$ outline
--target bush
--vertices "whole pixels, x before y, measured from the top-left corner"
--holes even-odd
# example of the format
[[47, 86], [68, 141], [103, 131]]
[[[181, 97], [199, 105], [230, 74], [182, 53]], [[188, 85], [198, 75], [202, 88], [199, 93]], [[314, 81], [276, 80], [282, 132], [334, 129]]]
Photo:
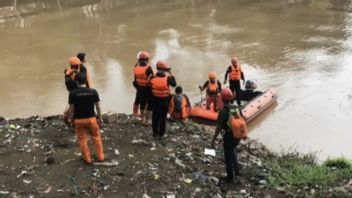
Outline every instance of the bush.
[[328, 159], [329, 160], [325, 161], [324, 165], [327, 167], [331, 167], [330, 168], [334, 167], [338, 169], [350, 169], [352, 168], [352, 164], [351, 160], [349, 160], [343, 157], [338, 157], [340, 158]]
[[[266, 167], [270, 170], [267, 176], [268, 181], [271, 187], [280, 186], [289, 186], [296, 187], [300, 189], [311, 188], [322, 188], [322, 189], [330, 187], [337, 186], [343, 182], [344, 180], [352, 177], [352, 169], [351, 162], [345, 159], [341, 159], [329, 160], [322, 165], [317, 165], [314, 155], [300, 155], [297, 153], [288, 153], [277, 157], [272, 157], [268, 159], [264, 162]], [[330, 167], [338, 167], [339, 169], [332, 170]]]

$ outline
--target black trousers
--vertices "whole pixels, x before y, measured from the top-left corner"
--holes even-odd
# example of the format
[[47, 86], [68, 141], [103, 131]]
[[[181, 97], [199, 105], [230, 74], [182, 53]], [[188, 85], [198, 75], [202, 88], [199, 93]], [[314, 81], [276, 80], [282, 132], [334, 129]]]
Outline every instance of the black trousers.
[[236, 97], [234, 98], [237, 100], [237, 104], [240, 105], [241, 105], [241, 87], [240, 80], [230, 80], [229, 82], [231, 91], [234, 93], [235, 93]]
[[[141, 111], [145, 110], [145, 108], [148, 104], [150, 100], [151, 95], [151, 91], [150, 87], [138, 87], [136, 88], [137, 90], [134, 104], [137, 105], [139, 105], [139, 107]], [[148, 105], [148, 110], [150, 110], [149, 106]]]
[[240, 142], [240, 139], [234, 138], [232, 133], [231, 131], [227, 131], [223, 136], [223, 140], [225, 161], [226, 166], [227, 178], [231, 180], [232, 179], [234, 178], [234, 174], [233, 174], [234, 172], [236, 177], [237, 176], [240, 174], [238, 161], [237, 158], [236, 150], [235, 150], [237, 146]]
[[157, 97], [153, 96], [152, 101], [152, 121], [153, 135], [154, 137], [158, 136], [161, 137], [165, 134], [166, 126], [166, 120], [169, 107], [170, 97]]

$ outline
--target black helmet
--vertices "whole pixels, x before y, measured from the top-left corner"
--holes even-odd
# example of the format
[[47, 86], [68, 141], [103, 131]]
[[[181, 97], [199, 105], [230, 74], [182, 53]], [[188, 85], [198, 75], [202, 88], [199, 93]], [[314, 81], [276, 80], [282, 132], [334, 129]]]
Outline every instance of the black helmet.
[[251, 90], [255, 90], [257, 88], [257, 84], [253, 81], [251, 80], [247, 80], [245, 85], [245, 89]]

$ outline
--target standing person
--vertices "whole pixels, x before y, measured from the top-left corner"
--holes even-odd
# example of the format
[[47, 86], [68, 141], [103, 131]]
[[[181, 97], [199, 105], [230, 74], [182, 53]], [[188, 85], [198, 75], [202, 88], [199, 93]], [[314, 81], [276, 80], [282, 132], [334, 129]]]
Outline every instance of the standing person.
[[[64, 74], [65, 84], [66, 87], [69, 92], [74, 90], [78, 88], [75, 78], [78, 73], [84, 73], [87, 79], [86, 87], [92, 88], [92, 81], [89, 85], [88, 81], [88, 77], [87, 76], [89, 75], [88, 71], [82, 64], [82, 63], [79, 58], [75, 57], [71, 57], [68, 62], [69, 63], [69, 67], [68, 68], [64, 70]], [[63, 118], [65, 123], [69, 125], [68, 118], [68, 107], [66, 107]]]
[[[96, 90], [86, 87], [87, 80], [86, 79], [86, 74], [82, 73], [78, 73], [76, 76], [76, 80], [78, 85], [78, 88], [70, 92], [69, 97], [69, 119], [70, 123], [75, 125], [76, 134], [78, 138], [83, 158], [87, 164], [91, 164], [92, 160], [88, 145], [87, 135], [91, 136], [95, 148], [98, 161], [104, 161], [104, 155], [102, 142], [100, 134], [100, 130], [99, 126], [103, 123], [102, 118], [100, 106], [100, 101], [99, 96]], [[94, 109], [95, 106], [98, 115], [97, 118]]]
[[211, 144], [212, 147], [215, 148], [215, 141], [219, 133], [223, 130], [223, 138], [224, 154], [226, 167], [227, 177], [225, 178], [225, 182], [229, 183], [233, 182], [234, 178], [240, 175], [239, 166], [237, 158], [236, 150], [235, 150], [241, 139], [247, 139], [247, 131], [245, 122], [240, 115], [238, 108], [230, 108], [230, 102], [234, 99], [232, 91], [228, 88], [224, 88], [221, 92], [221, 98], [224, 104], [223, 109], [219, 112], [217, 120], [217, 124], [215, 132]]
[[144, 51], [137, 53], [137, 55], [138, 61], [134, 68], [134, 78], [133, 85], [136, 89], [137, 90], [134, 104], [133, 109], [133, 113], [136, 117], [138, 114], [138, 107], [140, 110], [140, 115], [143, 123], [147, 124], [149, 120], [150, 114], [150, 105], [148, 108], [148, 104], [151, 96], [151, 88], [149, 85], [149, 81], [150, 79], [153, 75], [153, 71], [151, 67], [148, 63], [150, 56], [148, 52]]
[[190, 116], [191, 106], [189, 99], [187, 95], [183, 93], [182, 87], [178, 86], [175, 89], [175, 93], [171, 98], [169, 112], [171, 117], [176, 120], [184, 120], [188, 118]]
[[216, 73], [214, 72], [210, 72], [209, 75], [209, 80], [205, 81], [206, 82], [202, 85], [204, 86], [199, 86], [199, 88], [202, 92], [205, 88], [206, 89], [207, 95], [206, 105], [206, 109], [210, 109], [211, 104], [213, 104], [213, 109], [216, 113], [217, 109], [217, 104], [218, 93], [220, 93], [221, 89], [221, 85], [220, 81], [216, 79]]
[[169, 86], [175, 87], [177, 85], [174, 77], [171, 73], [170, 69], [164, 61], [158, 61], [156, 65], [157, 69], [157, 74], [150, 80], [152, 91], [152, 119], [153, 137], [157, 137], [161, 138], [164, 134], [166, 129], [166, 119], [169, 107], [170, 97], [170, 91]]
[[241, 96], [240, 92], [241, 88], [241, 85], [240, 80], [242, 79], [244, 83], [245, 81], [244, 73], [243, 73], [241, 65], [238, 62], [238, 61], [237, 57], [232, 57], [231, 61], [231, 65], [227, 68], [224, 79], [224, 84], [226, 84], [227, 78], [229, 74], [229, 82], [231, 91], [236, 95], [237, 104], [240, 106], [241, 106]]
[[76, 57], [81, 61], [80, 67], [82, 72], [86, 73], [87, 78], [87, 82], [86, 86], [89, 88], [93, 88], [93, 83], [89, 70], [87, 70], [86, 66], [83, 65], [86, 63], [86, 54], [82, 52], [81, 52], [79, 53], [78, 53]]

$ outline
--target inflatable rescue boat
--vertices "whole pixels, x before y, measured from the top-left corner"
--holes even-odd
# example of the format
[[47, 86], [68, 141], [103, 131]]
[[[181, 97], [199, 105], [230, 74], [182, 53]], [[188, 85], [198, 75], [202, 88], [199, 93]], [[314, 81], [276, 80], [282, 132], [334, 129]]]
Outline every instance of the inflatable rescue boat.
[[[278, 97], [276, 93], [273, 89], [270, 88], [264, 92], [256, 97], [247, 102], [243, 101], [243, 105], [241, 109], [242, 115], [246, 122], [248, 123], [264, 111], [269, 107], [276, 102], [277, 98]], [[217, 120], [218, 112], [211, 110], [206, 109], [205, 100], [202, 100], [202, 101], [194, 105], [191, 110], [190, 116], [192, 117], [199, 118], [211, 121], [215, 121]], [[222, 106], [222, 104], [218, 104], [217, 107]], [[209, 109], [213, 109], [212, 107]]]

